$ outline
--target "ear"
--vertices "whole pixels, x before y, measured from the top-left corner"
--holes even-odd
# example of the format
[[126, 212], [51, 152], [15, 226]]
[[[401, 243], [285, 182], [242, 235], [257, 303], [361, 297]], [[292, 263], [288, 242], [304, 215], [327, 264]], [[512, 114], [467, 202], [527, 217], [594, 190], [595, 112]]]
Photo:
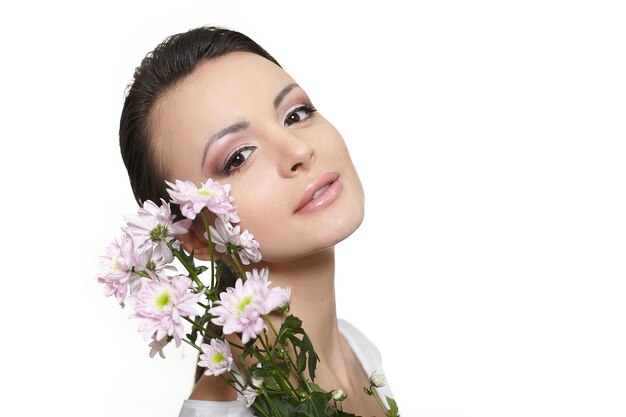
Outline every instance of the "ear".
[[[210, 261], [211, 258], [208, 240], [204, 238], [205, 231], [204, 227], [200, 227], [198, 223], [194, 221], [186, 234], [178, 235], [177, 237], [180, 241], [185, 251], [190, 254], [193, 249], [194, 251], [194, 258], [206, 261]], [[214, 250], [213, 251], [213, 256], [216, 261], [224, 255]]]

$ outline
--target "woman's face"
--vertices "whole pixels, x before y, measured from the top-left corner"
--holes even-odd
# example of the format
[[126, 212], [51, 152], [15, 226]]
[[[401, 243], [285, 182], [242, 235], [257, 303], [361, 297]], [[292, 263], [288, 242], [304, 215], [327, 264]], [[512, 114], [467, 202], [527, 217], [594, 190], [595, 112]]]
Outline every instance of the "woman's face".
[[[201, 63], [192, 74], [158, 100], [149, 118], [155, 149], [162, 156], [169, 171], [168, 180], [190, 180], [198, 186], [209, 178], [224, 184], [231, 184], [231, 192], [240, 217], [242, 230], [248, 229], [261, 244], [260, 249], [265, 262], [283, 262], [297, 259], [331, 247], [348, 236], [361, 224], [364, 213], [364, 198], [363, 189], [344, 142], [338, 131], [317, 111], [312, 112], [313, 105], [306, 93], [284, 70], [265, 58], [248, 52], [234, 52]], [[323, 192], [310, 200], [321, 186]]]

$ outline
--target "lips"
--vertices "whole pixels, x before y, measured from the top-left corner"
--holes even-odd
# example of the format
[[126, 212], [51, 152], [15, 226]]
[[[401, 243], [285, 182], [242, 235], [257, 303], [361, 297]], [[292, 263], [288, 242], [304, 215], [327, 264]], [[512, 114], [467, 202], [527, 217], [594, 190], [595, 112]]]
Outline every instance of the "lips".
[[316, 180], [312, 183], [307, 186], [302, 197], [294, 211], [294, 213], [298, 212], [322, 194], [339, 178], [339, 174], [335, 172], [327, 172], [322, 175]]

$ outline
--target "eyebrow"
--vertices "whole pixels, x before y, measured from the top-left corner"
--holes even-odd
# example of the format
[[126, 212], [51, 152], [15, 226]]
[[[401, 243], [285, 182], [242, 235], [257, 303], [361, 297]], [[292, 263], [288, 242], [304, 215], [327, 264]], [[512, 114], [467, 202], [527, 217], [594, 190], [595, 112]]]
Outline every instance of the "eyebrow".
[[[201, 169], [204, 165], [204, 164], [208, 150], [212, 144], [219, 140], [226, 135], [238, 132], [250, 128], [250, 123], [246, 121], [240, 121], [222, 129], [216, 133], [211, 136], [206, 143], [204, 148], [202, 160], [201, 165]], [[275, 109], [278, 108], [281, 103], [288, 93], [294, 88], [299, 86], [295, 83], [291, 83], [283, 88], [277, 95], [274, 100], [273, 105]]]
[[274, 101], [274, 107], [276, 110], [284, 98], [293, 88], [298, 87], [300, 87], [295, 83], [291, 83], [282, 89], [281, 91], [276, 97]]
[[211, 145], [223, 137], [229, 134], [238, 132], [245, 129], [249, 128], [249, 122], [244, 121], [238, 122], [231, 125], [221, 130], [210, 137], [206, 143], [204, 148], [202, 161], [201, 168], [203, 167], [207, 152]]

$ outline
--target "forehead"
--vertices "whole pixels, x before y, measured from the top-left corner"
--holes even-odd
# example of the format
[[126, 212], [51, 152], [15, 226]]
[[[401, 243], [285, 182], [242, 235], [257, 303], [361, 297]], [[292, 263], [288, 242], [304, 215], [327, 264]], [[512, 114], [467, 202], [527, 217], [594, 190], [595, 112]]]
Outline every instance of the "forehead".
[[157, 100], [151, 112], [149, 121], [151, 133], [156, 150], [163, 156], [167, 156], [166, 164], [171, 168], [175, 168], [176, 159], [189, 158], [189, 151], [196, 151], [199, 146], [203, 146], [208, 137], [217, 130], [235, 122], [244, 120], [252, 122], [256, 119], [267, 117], [274, 117], [274, 98], [281, 89], [294, 81], [283, 69], [267, 59], [253, 53], [239, 51], [201, 62], [192, 73], [174, 86]]
[[[225, 111], [229, 113], [255, 100], [263, 101], [268, 100], [272, 104], [273, 97], [286, 83], [293, 82], [292, 78], [281, 68], [272, 62], [258, 55], [247, 52], [233, 52], [219, 57], [201, 62], [192, 73], [176, 85], [162, 97], [161, 109], [166, 108], [172, 113], [179, 111], [186, 113], [194, 113], [195, 105], [200, 104], [212, 108], [215, 112]], [[255, 102], [255, 107], [261, 103]]]

